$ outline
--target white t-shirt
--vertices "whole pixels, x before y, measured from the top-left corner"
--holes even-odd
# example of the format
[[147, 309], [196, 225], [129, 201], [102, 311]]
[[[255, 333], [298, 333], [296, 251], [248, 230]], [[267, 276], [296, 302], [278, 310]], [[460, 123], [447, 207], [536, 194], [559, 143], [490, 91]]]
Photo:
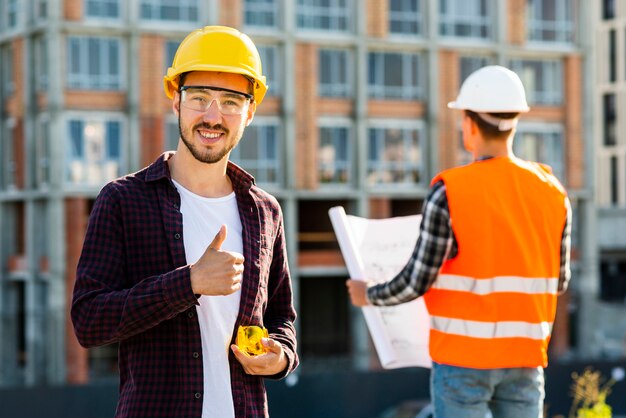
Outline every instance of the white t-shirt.
[[[232, 335], [239, 309], [241, 290], [226, 296], [201, 296], [197, 310], [201, 333], [204, 382], [203, 410], [202, 417], [234, 418], [234, 412], [228, 355]], [[208, 198], [197, 195], [186, 189], [178, 183], [174, 182], [181, 198], [181, 212], [183, 216], [183, 235], [187, 263], [192, 264], [200, 258], [214, 238], [222, 224], [227, 224], [227, 236], [222, 246], [222, 250], [243, 253], [242, 227], [234, 192], [222, 198]]]

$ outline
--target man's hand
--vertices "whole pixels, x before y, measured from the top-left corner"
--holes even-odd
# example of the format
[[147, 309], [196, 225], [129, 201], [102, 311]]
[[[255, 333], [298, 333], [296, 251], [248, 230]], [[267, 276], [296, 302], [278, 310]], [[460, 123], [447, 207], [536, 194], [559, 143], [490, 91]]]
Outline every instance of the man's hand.
[[369, 286], [369, 282], [366, 281], [350, 279], [346, 281], [346, 284], [352, 304], [358, 307], [368, 306], [370, 304], [367, 298], [367, 289]]
[[242, 275], [244, 268], [244, 259], [243, 255], [239, 253], [221, 250], [222, 244], [226, 238], [227, 234], [226, 225], [222, 225], [215, 237], [204, 253], [196, 263], [191, 266], [191, 283], [192, 289], [195, 294], [209, 295], [226, 295], [234, 293], [241, 288]]
[[267, 351], [262, 355], [251, 356], [240, 350], [235, 344], [231, 345], [231, 349], [237, 359], [242, 365], [246, 373], [252, 375], [257, 375], [270, 376], [282, 372], [287, 366], [287, 361], [281, 344], [277, 341], [270, 338], [262, 338], [261, 342]]

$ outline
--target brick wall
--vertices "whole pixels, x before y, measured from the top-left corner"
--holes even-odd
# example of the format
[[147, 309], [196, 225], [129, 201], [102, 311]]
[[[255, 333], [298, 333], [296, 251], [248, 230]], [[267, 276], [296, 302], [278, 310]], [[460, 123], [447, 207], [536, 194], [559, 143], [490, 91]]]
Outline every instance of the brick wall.
[[295, 76], [296, 90], [296, 103], [305, 104], [296, 107], [295, 115], [296, 123], [296, 186], [301, 189], [314, 189], [317, 185], [317, 155], [318, 139], [316, 97], [317, 99], [317, 61], [318, 49], [316, 45], [310, 44], [297, 44], [296, 49]]
[[387, 36], [388, 32], [388, 0], [367, 0], [367, 7], [366, 11], [367, 27], [366, 31], [369, 36], [374, 37], [383, 38]]
[[64, 16], [66, 20], [75, 21], [81, 20], [83, 15], [84, 0], [64, 0], [63, 6]]
[[219, 24], [236, 28], [241, 28], [243, 21], [242, 4], [242, 0], [220, 0], [220, 8]]
[[526, 20], [527, 0], [508, 0], [507, 20], [508, 22], [508, 42], [514, 45], [523, 45], [526, 40]]
[[580, 189], [585, 186], [584, 143], [583, 132], [582, 97], [583, 93], [582, 88], [583, 84], [582, 75], [582, 60], [580, 56], [571, 55], [566, 58], [564, 63], [565, 81], [564, 110], [565, 122], [564, 143], [565, 159], [567, 171], [567, 187], [570, 189]]
[[79, 343], [73, 331], [73, 327], [70, 317], [70, 310], [73, 290], [76, 279], [76, 270], [81, 251], [87, 224], [87, 201], [83, 198], [70, 198], [65, 200], [65, 220], [66, 250], [66, 356], [67, 371], [66, 382], [72, 384], [80, 384], [88, 382], [88, 352]]
[[439, 95], [439, 109], [438, 113], [439, 139], [438, 171], [456, 166], [458, 159], [457, 153], [459, 149], [459, 125], [462, 112], [447, 108], [447, 103], [454, 100], [457, 96], [460, 87], [459, 83], [460, 73], [458, 51], [440, 51], [439, 58], [439, 74], [440, 78]]
[[[163, 86], [165, 55], [165, 40], [162, 36], [145, 34], [141, 38], [139, 52], [140, 89], [139, 93], [140, 97], [140, 163], [142, 167], [151, 164], [163, 151], [166, 140], [165, 135], [165, 115], [171, 112], [171, 101], [165, 94]], [[163, 108], [163, 100], [167, 101], [168, 107]]]

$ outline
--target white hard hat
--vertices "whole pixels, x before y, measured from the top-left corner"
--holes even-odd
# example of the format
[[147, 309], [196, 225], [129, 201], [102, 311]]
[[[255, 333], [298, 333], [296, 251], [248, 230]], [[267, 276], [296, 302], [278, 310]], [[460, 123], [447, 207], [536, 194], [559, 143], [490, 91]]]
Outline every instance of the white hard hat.
[[469, 75], [462, 85], [457, 100], [448, 103], [448, 108], [467, 110], [483, 113], [519, 113], [528, 112], [530, 109], [527, 103], [524, 87], [518, 75], [505, 67], [495, 65], [483, 67]]

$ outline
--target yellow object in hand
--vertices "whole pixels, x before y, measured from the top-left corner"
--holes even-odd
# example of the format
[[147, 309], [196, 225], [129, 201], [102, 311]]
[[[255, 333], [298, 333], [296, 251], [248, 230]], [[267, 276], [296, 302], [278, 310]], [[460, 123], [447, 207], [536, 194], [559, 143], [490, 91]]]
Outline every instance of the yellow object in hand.
[[265, 353], [266, 349], [261, 342], [261, 338], [269, 338], [267, 328], [256, 326], [239, 326], [236, 340], [236, 344], [241, 350], [250, 355], [257, 355]]

